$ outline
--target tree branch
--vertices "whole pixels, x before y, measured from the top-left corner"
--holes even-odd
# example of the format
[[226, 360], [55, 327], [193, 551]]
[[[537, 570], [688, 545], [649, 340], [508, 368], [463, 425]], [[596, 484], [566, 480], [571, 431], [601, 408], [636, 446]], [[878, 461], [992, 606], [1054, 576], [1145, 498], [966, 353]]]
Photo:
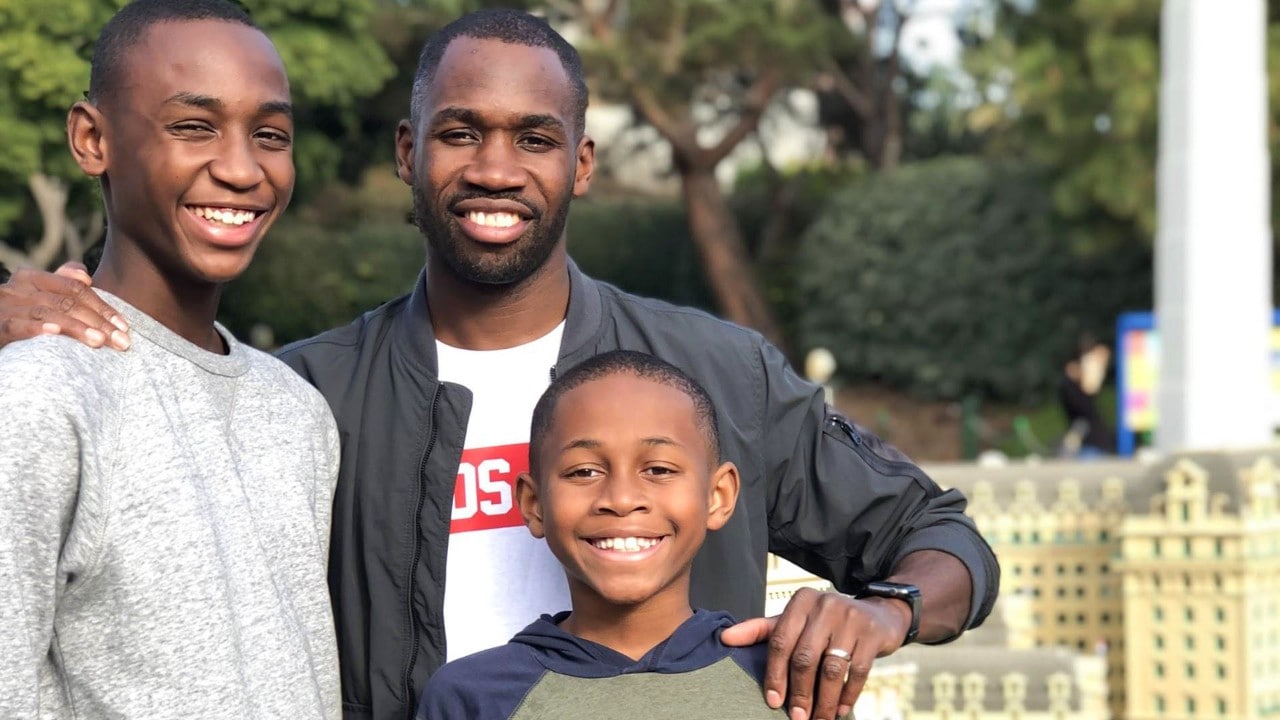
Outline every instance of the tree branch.
[[866, 120], [874, 114], [875, 108], [872, 99], [865, 93], [857, 87], [849, 76], [831, 56], [823, 58], [823, 69], [829, 75], [834, 89], [862, 119]]
[[65, 180], [42, 173], [33, 173], [28, 178], [28, 185], [41, 214], [43, 225], [42, 236], [38, 243], [28, 254], [8, 247], [3, 249], [10, 251], [0, 257], [8, 266], [11, 262], [16, 268], [28, 266], [44, 269], [50, 265], [63, 246], [67, 224], [66, 207], [69, 190]]
[[782, 75], [777, 69], [766, 70], [747, 90], [743, 110], [734, 126], [716, 145], [705, 152], [701, 160], [710, 167], [714, 167], [722, 160], [744, 139], [755, 130], [764, 111], [781, 83]]

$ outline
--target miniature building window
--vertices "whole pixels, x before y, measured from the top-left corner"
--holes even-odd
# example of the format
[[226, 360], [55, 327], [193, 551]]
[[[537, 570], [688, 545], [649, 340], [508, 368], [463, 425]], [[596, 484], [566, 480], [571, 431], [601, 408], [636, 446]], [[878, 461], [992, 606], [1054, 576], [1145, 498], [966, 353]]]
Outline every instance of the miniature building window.
[[1186, 699], [1186, 703], [1187, 713], [1194, 716], [1196, 709], [1196, 705], [1195, 698], [1189, 697]]
[[1064, 575], [1066, 571], [1066, 566], [1062, 564], [1058, 564], [1056, 567], [1056, 574], [1060, 576]]
[[1075, 573], [1078, 575], [1082, 575], [1086, 573], [1086, 569], [1084, 564], [1077, 564], [1075, 567]]
[[1065, 624], [1067, 620], [1067, 617], [1065, 613], [1059, 613], [1057, 617], [1058, 624]]
[[1185, 645], [1187, 650], [1194, 650], [1195, 646], [1194, 636], [1190, 635], [1185, 636]]
[[1038, 531], [1033, 530], [1030, 534], [1030, 542], [1037, 545], [1040, 541], [1040, 536]]
[[1161, 606], [1157, 605], [1154, 609], [1154, 616], [1156, 621], [1162, 621], [1164, 616], [1163, 609]]
[[1154, 671], [1155, 677], [1160, 678], [1164, 678], [1164, 668], [1163, 663], [1157, 662], [1154, 665]]
[[1155, 538], [1153, 541], [1152, 551], [1154, 556], [1160, 557], [1162, 553], [1162, 546], [1160, 538]]
[[1225, 650], [1226, 640], [1224, 636], [1218, 635], [1215, 640], [1217, 649], [1221, 651], [1221, 650]]
[[1105, 542], [1109, 540], [1109, 532], [1104, 529], [1099, 532], [1099, 539], [1101, 542]]
[[1215, 614], [1216, 620], [1220, 623], [1225, 622], [1225, 609], [1220, 606], [1215, 608]]
[[1062, 598], [1066, 597], [1067, 591], [1065, 587], [1059, 586], [1056, 590], [1057, 597]]
[[1011, 566], [1011, 570], [1012, 574], [1016, 577], [1021, 576], [1022, 572], [1022, 567], [1017, 564]]
[[1100, 614], [1100, 622], [1105, 625], [1111, 623], [1111, 617], [1110, 613], [1104, 612]]
[[1225, 698], [1218, 697], [1216, 701], [1218, 715], [1222, 716], [1227, 714], [1227, 702]]
[[1192, 550], [1191, 539], [1183, 539], [1183, 554], [1186, 556], [1190, 556], [1193, 554]]
[[1158, 590], [1161, 586], [1161, 581], [1160, 576], [1157, 574], [1152, 576], [1153, 587]]
[[1196, 674], [1195, 669], [1194, 663], [1187, 663], [1185, 668], [1186, 672], [1187, 679], [1194, 679]]
[[[1076, 615], [1077, 624], [1083, 624], [1086, 622], [1086, 618], [1085, 614], [1081, 613]], [[1083, 642], [1082, 644], [1082, 650], [1083, 648]]]
[[1012, 531], [1010, 538], [1012, 544], [1020, 544], [1022, 541], [1022, 537], [1020, 531]]
[[1163, 696], [1159, 695], [1154, 695], [1154, 703], [1157, 713], [1163, 714], [1165, 710], [1165, 702]]
[[1038, 598], [1041, 596], [1041, 588], [1037, 587], [1033, 587], [1031, 593], [1033, 597]]
[[1194, 609], [1191, 607], [1187, 607], [1184, 612], [1186, 621], [1190, 623], [1190, 622], [1194, 622]]
[[1216, 666], [1216, 674], [1219, 679], [1226, 679], [1226, 666], [1219, 662]]
[[1109, 564], [1104, 563], [1099, 566], [1099, 573], [1106, 575], [1109, 571]]
[[1038, 564], [1032, 566], [1031, 571], [1033, 576], [1040, 576], [1042, 573], [1042, 566]]
[[1220, 557], [1223, 555], [1224, 546], [1222, 538], [1215, 538], [1214, 543], [1214, 550], [1215, 556]]
[[1164, 641], [1162, 636], [1158, 634], [1154, 636], [1154, 643], [1156, 649], [1164, 649]]
[[1079, 598], [1084, 598], [1086, 595], [1086, 588], [1082, 586], [1078, 586], [1076, 589], [1076, 596]]

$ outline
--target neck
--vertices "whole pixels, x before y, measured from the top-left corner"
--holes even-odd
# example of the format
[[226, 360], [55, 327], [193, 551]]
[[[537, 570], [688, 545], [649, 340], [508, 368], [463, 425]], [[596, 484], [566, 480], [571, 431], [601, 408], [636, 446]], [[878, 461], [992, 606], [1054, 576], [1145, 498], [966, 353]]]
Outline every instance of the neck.
[[610, 648], [637, 661], [674, 633], [679, 626], [694, 614], [688, 599], [688, 580], [686, 575], [685, 581], [644, 602], [634, 605], [621, 605], [608, 601], [595, 593], [571, 584], [572, 613], [561, 625], [562, 629], [576, 636]]
[[562, 243], [541, 267], [528, 278], [510, 285], [490, 286], [469, 282], [454, 276], [441, 260], [433, 256], [429, 259], [427, 273], [427, 294], [433, 329], [437, 339], [451, 346], [471, 350], [500, 350], [524, 344], [546, 335], [565, 319], [569, 298], [569, 281], [566, 254]]
[[113, 243], [109, 234], [102, 259], [93, 277], [94, 285], [121, 298], [186, 340], [210, 352], [225, 354], [228, 350], [214, 326], [222, 285], [214, 283], [197, 282], [167, 275], [130, 242]]

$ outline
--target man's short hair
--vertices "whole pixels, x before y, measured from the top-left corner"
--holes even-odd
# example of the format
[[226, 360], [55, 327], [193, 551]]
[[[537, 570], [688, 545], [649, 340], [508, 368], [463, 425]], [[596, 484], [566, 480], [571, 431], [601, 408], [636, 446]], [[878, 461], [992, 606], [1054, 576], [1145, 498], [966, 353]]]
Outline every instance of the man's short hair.
[[585, 115], [588, 103], [588, 92], [581, 59], [576, 49], [570, 44], [543, 19], [522, 11], [509, 9], [485, 9], [463, 15], [430, 36], [421, 51], [412, 91], [410, 120], [415, 128], [420, 127], [426, 90], [432, 80], [443, 56], [451, 42], [460, 37], [482, 40], [496, 40], [506, 43], [530, 47], [548, 48], [556, 53], [571, 83], [573, 104], [572, 108], [575, 132], [579, 137], [585, 132]]
[[586, 383], [617, 374], [628, 374], [663, 384], [681, 391], [691, 399], [694, 407], [695, 423], [704, 436], [712, 463], [720, 462], [720, 447], [718, 437], [718, 424], [713, 403], [708, 393], [697, 381], [675, 366], [650, 354], [625, 350], [613, 350], [590, 358], [557, 377], [539, 399], [533, 412], [530, 435], [530, 453], [531, 469], [537, 474], [536, 459], [551, 425], [558, 402], [565, 393]]
[[128, 51], [141, 40], [152, 26], [160, 23], [211, 20], [231, 22], [258, 29], [256, 25], [245, 11], [228, 0], [137, 0], [120, 9], [106, 24], [96, 40], [92, 58], [88, 98], [96, 103], [116, 90]]

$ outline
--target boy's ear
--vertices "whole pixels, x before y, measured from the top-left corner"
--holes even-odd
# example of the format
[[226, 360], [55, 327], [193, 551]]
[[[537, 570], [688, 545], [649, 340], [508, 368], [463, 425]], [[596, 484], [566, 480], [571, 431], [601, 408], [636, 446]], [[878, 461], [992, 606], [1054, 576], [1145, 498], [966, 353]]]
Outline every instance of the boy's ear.
[[732, 516], [740, 490], [740, 482], [738, 470], [732, 462], [725, 462], [714, 471], [710, 479], [710, 497], [707, 530], [718, 530], [724, 526]]
[[518, 475], [515, 491], [517, 504], [525, 523], [532, 535], [536, 538], [545, 538], [542, 515], [542, 510], [536, 482], [528, 471]]
[[86, 101], [79, 101], [73, 105], [68, 115], [66, 124], [69, 148], [78, 165], [87, 176], [100, 177], [106, 173], [108, 165], [108, 144], [105, 136], [106, 120], [102, 111], [91, 103]]

